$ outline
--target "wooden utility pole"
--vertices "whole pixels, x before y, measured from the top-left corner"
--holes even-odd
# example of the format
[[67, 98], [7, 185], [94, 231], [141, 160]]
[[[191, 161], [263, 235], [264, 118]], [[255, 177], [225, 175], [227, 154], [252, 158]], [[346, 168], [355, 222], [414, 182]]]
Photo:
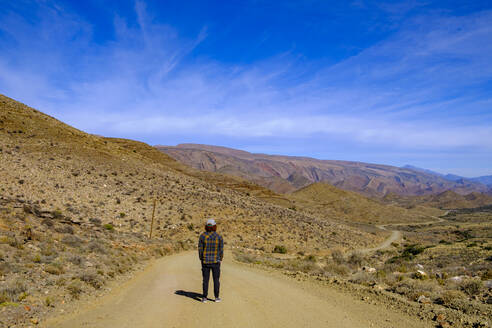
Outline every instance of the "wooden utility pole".
[[156, 200], [157, 202], [156, 198], [154, 198], [153, 207], [152, 218], [150, 230], [149, 239], [153, 238], [152, 237], [153, 228], [154, 222], [155, 213], [156, 205]]

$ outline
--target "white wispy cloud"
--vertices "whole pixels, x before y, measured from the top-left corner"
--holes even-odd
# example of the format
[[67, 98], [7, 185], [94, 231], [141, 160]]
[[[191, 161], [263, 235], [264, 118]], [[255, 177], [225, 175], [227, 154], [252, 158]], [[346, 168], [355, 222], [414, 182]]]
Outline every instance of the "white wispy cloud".
[[[93, 44], [90, 24], [68, 12], [48, 5], [40, 5], [40, 21], [34, 25], [14, 13], [5, 16], [0, 27], [10, 45], [0, 57], [0, 91], [49, 113], [81, 129], [100, 134], [139, 137], [149, 140], [164, 139], [170, 135], [213, 135], [240, 138], [281, 137], [320, 138], [326, 140], [334, 136], [373, 147], [389, 145], [426, 149], [466, 147], [492, 150], [491, 95], [480, 86], [488, 82], [492, 76], [492, 63], [489, 58], [492, 51], [492, 12], [486, 12], [458, 17], [445, 16], [415, 17], [390, 37], [352, 57], [330, 66], [299, 61], [296, 53], [284, 53], [264, 61], [246, 65], [230, 65], [203, 58], [190, 58], [197, 46], [206, 40], [209, 31], [205, 27], [190, 39], [185, 39], [171, 26], [156, 22], [146, 9], [144, 1], [137, 1], [135, 8], [138, 25], [129, 25], [123, 17], [114, 16], [115, 40], [102, 44]], [[410, 10], [415, 4], [400, 9], [392, 7], [387, 10]]]

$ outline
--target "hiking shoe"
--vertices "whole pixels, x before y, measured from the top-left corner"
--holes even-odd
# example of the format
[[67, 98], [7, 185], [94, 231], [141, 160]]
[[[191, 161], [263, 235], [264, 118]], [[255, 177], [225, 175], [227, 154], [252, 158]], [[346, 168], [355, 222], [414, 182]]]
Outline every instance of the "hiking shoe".
[[201, 302], [204, 303], [208, 302], [207, 301], [207, 298], [203, 297]]
[[217, 297], [215, 300], [215, 302], [221, 302], [221, 299]]

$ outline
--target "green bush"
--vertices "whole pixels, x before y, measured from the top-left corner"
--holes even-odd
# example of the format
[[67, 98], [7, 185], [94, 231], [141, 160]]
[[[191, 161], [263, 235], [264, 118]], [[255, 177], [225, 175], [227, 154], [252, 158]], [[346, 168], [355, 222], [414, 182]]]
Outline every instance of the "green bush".
[[274, 253], [286, 254], [287, 252], [287, 248], [285, 246], [281, 245], [276, 245], [273, 250], [273, 254]]
[[111, 231], [115, 230], [114, 229], [114, 226], [112, 224], [108, 223], [109, 224], [104, 224], [103, 226], [106, 230]]
[[387, 263], [400, 263], [403, 261], [410, 261], [414, 259], [416, 255], [417, 255], [423, 252], [426, 248], [426, 247], [420, 245], [414, 244], [405, 247], [400, 255], [396, 256], [393, 257], [387, 260]]
[[316, 256], [312, 255], [309, 255], [305, 257], [305, 260], [311, 262], [315, 262], [317, 261]]

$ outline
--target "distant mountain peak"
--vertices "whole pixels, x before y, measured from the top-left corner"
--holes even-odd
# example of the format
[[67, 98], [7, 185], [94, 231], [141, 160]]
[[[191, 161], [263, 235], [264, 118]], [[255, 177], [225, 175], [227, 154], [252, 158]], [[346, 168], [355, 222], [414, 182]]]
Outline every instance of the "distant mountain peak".
[[390, 192], [400, 195], [416, 195], [435, 194], [448, 190], [452, 190], [459, 194], [467, 194], [474, 191], [487, 192], [488, 188], [480, 183], [463, 179], [457, 181], [446, 179], [444, 175], [428, 170], [409, 165], [402, 168], [386, 165], [334, 160], [322, 160], [304, 157], [257, 154], [235, 149], [219, 146], [192, 144], [181, 144], [175, 147], [169, 146], [157, 146], [157, 148], [179, 161], [198, 169], [234, 175], [241, 177], [280, 193], [291, 192], [310, 184], [318, 182], [326, 182], [344, 190], [355, 191], [370, 196], [382, 197]]

